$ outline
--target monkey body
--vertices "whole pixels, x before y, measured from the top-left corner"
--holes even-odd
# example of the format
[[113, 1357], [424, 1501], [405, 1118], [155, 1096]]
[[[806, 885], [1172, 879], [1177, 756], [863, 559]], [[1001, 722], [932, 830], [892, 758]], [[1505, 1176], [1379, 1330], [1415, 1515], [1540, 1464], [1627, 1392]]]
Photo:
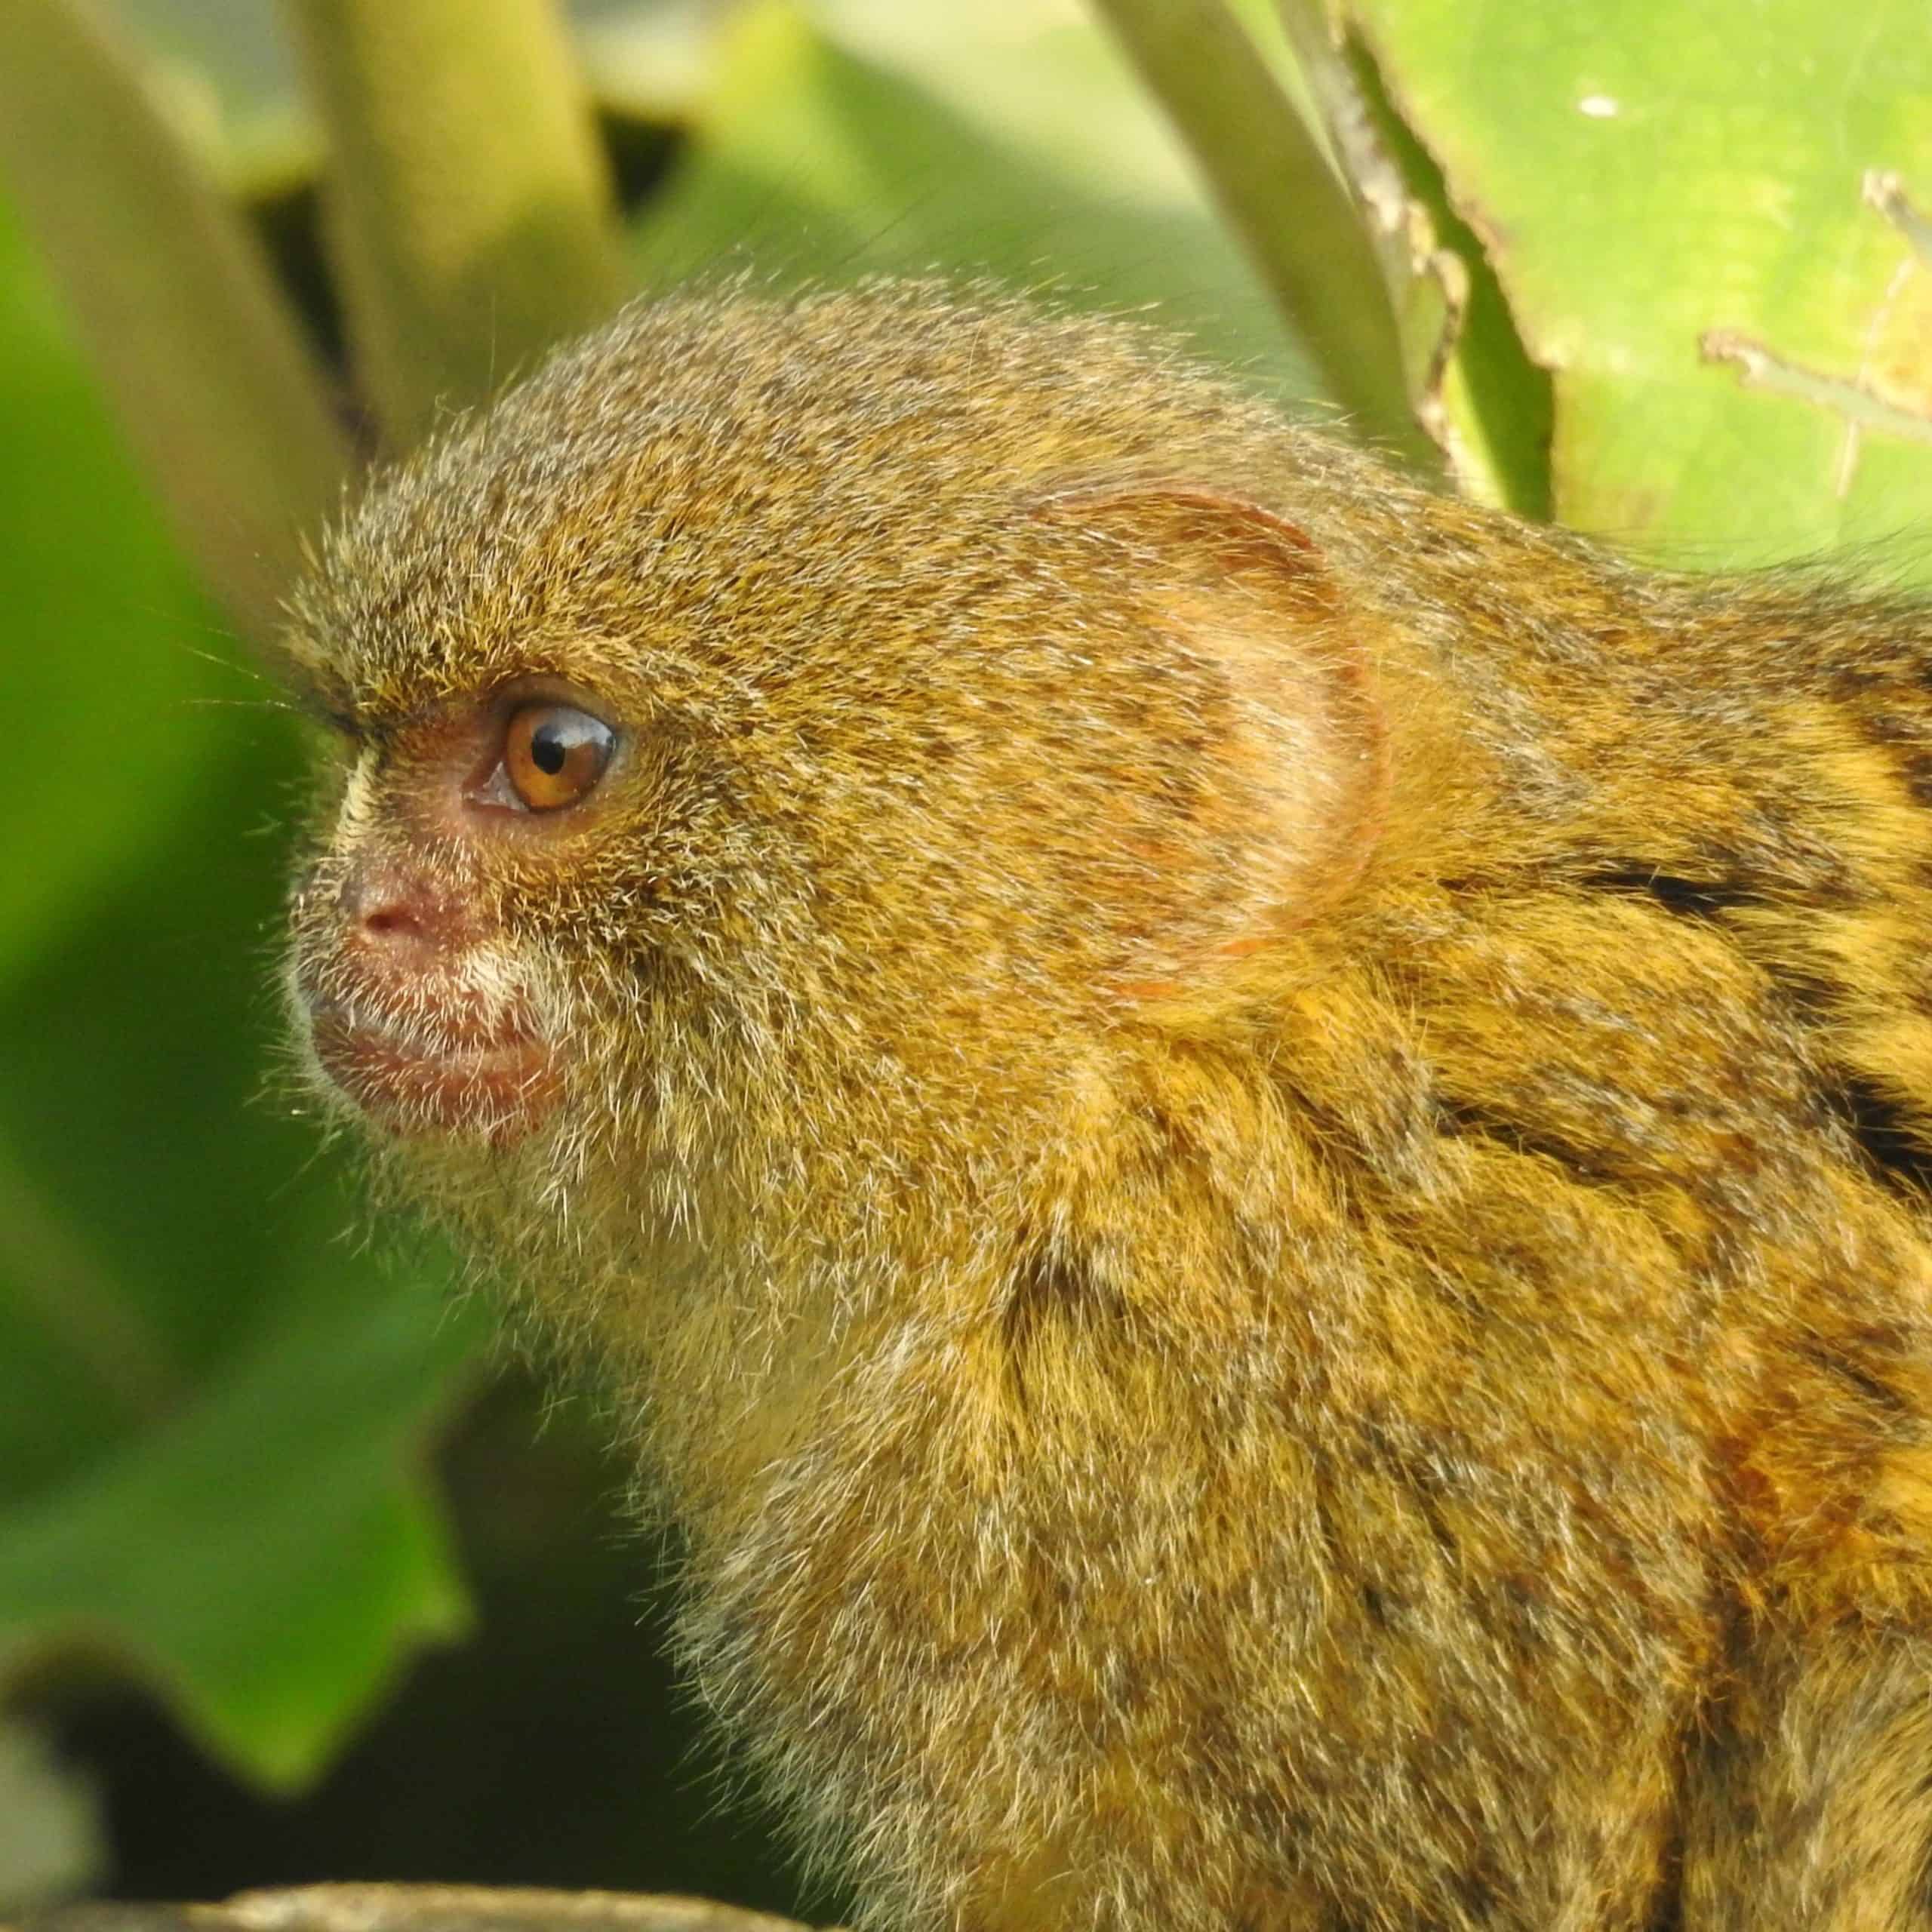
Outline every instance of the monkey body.
[[[879, 1926], [1165, 1932], [1932, 1927], [1932, 1226], [1921, 1166], [1932, 1129], [1932, 617], [1804, 577], [1702, 580], [1638, 571], [1575, 540], [1429, 495], [1176, 362], [1156, 337], [915, 287], [771, 304], [726, 293], [637, 309], [383, 483], [331, 540], [295, 612], [300, 676], [352, 739], [334, 828], [296, 897], [297, 1020], [402, 1179], [607, 1376], [638, 1449], [642, 1494], [685, 1533], [689, 1664], [789, 1798], [808, 1844], [850, 1860]], [[579, 700], [616, 721], [611, 774], [567, 811], [478, 817], [506, 706]]]

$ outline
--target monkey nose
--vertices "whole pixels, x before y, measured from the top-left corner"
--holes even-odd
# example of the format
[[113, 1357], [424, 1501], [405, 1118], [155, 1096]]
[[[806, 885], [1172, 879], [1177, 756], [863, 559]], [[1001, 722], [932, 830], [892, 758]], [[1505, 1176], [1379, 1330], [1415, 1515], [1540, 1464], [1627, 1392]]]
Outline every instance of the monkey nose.
[[360, 947], [399, 969], [421, 969], [444, 960], [474, 939], [473, 922], [456, 900], [421, 872], [406, 866], [378, 860], [354, 868], [342, 883], [337, 905], [346, 936]]

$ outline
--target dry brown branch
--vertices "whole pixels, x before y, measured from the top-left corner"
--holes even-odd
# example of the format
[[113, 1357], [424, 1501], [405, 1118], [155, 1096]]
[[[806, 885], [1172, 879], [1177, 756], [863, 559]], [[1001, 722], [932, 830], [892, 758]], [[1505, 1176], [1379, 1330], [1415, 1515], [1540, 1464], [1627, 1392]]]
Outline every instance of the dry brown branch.
[[808, 1932], [795, 1921], [697, 1898], [604, 1892], [422, 1884], [340, 1884], [243, 1892], [220, 1904], [88, 1903], [35, 1912], [0, 1927], [0, 1932]]

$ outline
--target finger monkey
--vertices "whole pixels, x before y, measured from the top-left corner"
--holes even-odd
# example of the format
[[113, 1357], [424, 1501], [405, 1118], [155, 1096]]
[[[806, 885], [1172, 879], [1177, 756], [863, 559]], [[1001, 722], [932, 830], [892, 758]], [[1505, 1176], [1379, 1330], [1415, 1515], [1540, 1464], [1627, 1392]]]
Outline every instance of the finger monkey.
[[294, 608], [294, 675], [343, 740], [328, 824], [294, 897], [291, 1004], [315, 1079], [412, 1192], [608, 1377], [648, 1493], [684, 1529], [688, 1663], [786, 1797], [804, 1837], [851, 1862], [875, 1926], [935, 1932], [1895, 1932], [1932, 1927], [1932, 630], [1922, 609], [1803, 575], [1706, 579], [1641, 571], [1575, 538], [1421, 491], [1332, 437], [1290, 424], [1140, 331], [915, 285], [772, 301], [715, 291], [635, 308], [386, 477], [334, 533]]

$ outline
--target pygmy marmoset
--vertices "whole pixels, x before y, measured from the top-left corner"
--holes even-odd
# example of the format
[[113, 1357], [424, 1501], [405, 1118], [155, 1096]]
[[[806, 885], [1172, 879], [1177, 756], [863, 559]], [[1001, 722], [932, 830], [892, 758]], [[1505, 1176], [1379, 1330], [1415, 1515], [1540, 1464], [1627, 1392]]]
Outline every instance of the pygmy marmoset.
[[650, 1496], [685, 1531], [687, 1660], [818, 1844], [851, 1862], [876, 1926], [965, 1932], [1894, 1931], [1932, 1919], [1932, 618], [1803, 573], [1726, 580], [1640, 571], [1572, 537], [1429, 494], [1183, 363], [1158, 336], [912, 286], [776, 301], [717, 291], [635, 308], [383, 480], [330, 538], [294, 608], [295, 675], [345, 741], [332, 824], [294, 895], [292, 1004], [318, 1079], [416, 1193], [608, 1373]]

